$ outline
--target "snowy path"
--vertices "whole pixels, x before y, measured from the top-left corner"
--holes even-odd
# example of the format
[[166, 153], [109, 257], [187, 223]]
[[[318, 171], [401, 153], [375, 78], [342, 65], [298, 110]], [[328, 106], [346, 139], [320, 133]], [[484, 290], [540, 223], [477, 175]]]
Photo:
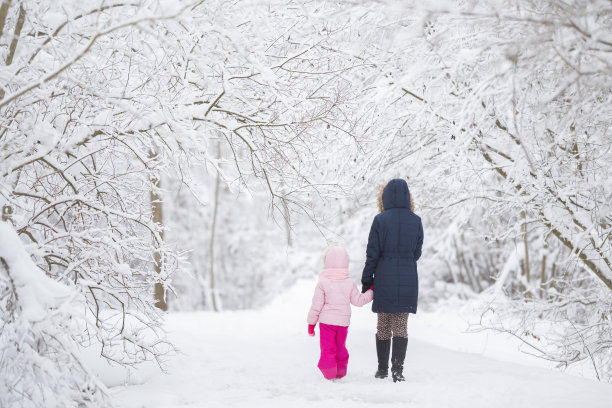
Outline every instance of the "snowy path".
[[375, 317], [367, 306], [362, 309], [354, 309], [347, 346], [351, 354], [347, 378], [335, 383], [325, 381], [316, 367], [318, 356], [318, 326], [316, 338], [307, 337], [305, 318], [313, 285], [302, 283], [262, 311], [172, 314], [168, 318], [168, 331], [183, 354], [171, 360], [168, 375], [155, 374], [143, 385], [111, 388], [120, 406], [133, 408], [180, 407], [244, 407], [248, 406], [283, 407], [352, 407], [378, 405], [443, 408], [448, 407], [496, 407], [612, 407], [612, 386], [550, 370], [494, 360], [475, 354], [462, 353], [441, 348], [426, 342], [410, 339], [405, 372], [407, 382], [395, 384], [389, 379], [377, 380], [373, 378], [376, 362], [374, 342]]

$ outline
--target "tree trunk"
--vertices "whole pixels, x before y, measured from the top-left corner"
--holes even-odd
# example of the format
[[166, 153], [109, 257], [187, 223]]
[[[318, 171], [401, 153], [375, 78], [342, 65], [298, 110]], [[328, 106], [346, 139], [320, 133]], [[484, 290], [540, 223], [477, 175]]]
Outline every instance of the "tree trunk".
[[545, 296], [547, 291], [546, 276], [546, 254], [544, 254], [542, 259], [541, 272], [540, 292], [540, 296], [542, 299], [546, 297]]
[[553, 289], [558, 290], [555, 279], [556, 279], [556, 264], [553, 259], [552, 267], [551, 265], [550, 283], [550, 287], [555, 288]]
[[540, 298], [544, 300], [547, 296], [548, 290], [550, 283], [546, 276], [547, 260], [548, 249], [548, 245], [546, 241], [544, 241], [543, 246], [543, 252], [541, 264], [540, 285]]
[[2, 208], [2, 216], [1, 218], [3, 222], [12, 222], [13, 207], [8, 205], [4, 205]]
[[25, 16], [26, 12], [22, 5], [20, 3], [19, 13], [17, 21], [15, 26], [14, 35], [9, 48], [9, 54], [7, 55], [6, 62], [7, 66], [11, 65], [14, 57], [19, 39], [25, 20]]
[[3, 34], [9, 7], [10, 7], [11, 1], [12, 0], [4, 0], [0, 6], [0, 38], [1, 38]]
[[[154, 223], [161, 226], [163, 223], [162, 200], [158, 193], [158, 192], [161, 187], [161, 181], [159, 175], [151, 179], [153, 185], [150, 191], [150, 197], [151, 209]], [[165, 296], [165, 291], [163, 285], [158, 282], [155, 285], [154, 295], [156, 302], [156, 306], [160, 309], [165, 311], [168, 307]], [[161, 253], [156, 249], [154, 253], [155, 270], [159, 275], [162, 270], [162, 264]], [[160, 230], [160, 237], [163, 241], [164, 236], [164, 232]], [[150, 157], [153, 158], [157, 155], [151, 151]]]
[[526, 280], [529, 284], [530, 280], [530, 272], [529, 257], [528, 236], [527, 232], [526, 213], [525, 211], [521, 211], [521, 217], [524, 221], [521, 226], [521, 230], [523, 234], [524, 254], [525, 252], [524, 265], [524, 269]]
[[456, 259], [457, 264], [459, 271], [459, 283], [464, 284], [465, 280], [462, 271], [462, 265], [460, 252], [456, 242], [456, 240], [453, 236], [453, 243], [455, 247]]
[[[209, 270], [211, 299], [213, 309], [216, 313], [218, 311], [216, 293], [214, 267], [214, 250], [216, 226], [218, 210], [220, 189], [220, 174], [218, 170], [215, 185], [215, 194], [213, 214], [209, 252], [210, 262]], [[221, 159], [221, 142], [219, 141], [217, 147], [218, 151], [217, 158]]]
[[290, 219], [289, 208], [285, 199], [282, 199], [283, 210], [284, 212], [283, 216], [285, 221], [286, 236], [287, 242], [287, 244], [290, 248], [292, 245], [292, 239], [291, 230]]
[[[11, 65], [14, 57], [20, 36], [25, 20], [25, 16], [26, 12], [21, 3], [19, 9], [19, 13], [17, 21], [15, 26], [14, 35], [9, 48], [9, 52], [6, 58], [5, 62], [7, 66]], [[10, 6], [10, 1], [4, 1], [0, 7], [0, 37], [4, 29], [5, 24], [9, 6]], [[0, 88], [0, 100], [4, 98], [6, 92], [4, 88]]]

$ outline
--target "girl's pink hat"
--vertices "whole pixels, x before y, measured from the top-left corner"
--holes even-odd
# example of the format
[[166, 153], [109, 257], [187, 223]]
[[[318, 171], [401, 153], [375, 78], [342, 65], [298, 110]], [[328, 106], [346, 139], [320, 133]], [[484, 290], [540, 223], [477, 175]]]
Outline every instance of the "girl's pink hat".
[[330, 279], [345, 279], [349, 277], [348, 270], [349, 258], [348, 254], [344, 248], [338, 245], [331, 245], [326, 251], [324, 257], [324, 263], [325, 269], [321, 272], [321, 276]]

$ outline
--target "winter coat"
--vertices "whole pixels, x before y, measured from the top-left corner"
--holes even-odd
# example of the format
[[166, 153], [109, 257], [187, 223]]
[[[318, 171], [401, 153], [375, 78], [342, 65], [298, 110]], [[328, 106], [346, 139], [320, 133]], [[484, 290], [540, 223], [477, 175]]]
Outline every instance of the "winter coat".
[[387, 184], [382, 193], [383, 211], [375, 217], [370, 230], [366, 252], [366, 260], [362, 275], [362, 284], [369, 286], [373, 281], [374, 289], [374, 296], [372, 310], [376, 313], [417, 313], [418, 287], [417, 261], [420, 257], [423, 241], [423, 229], [420, 217], [412, 212], [411, 207], [410, 193], [406, 181], [399, 179], [393, 179]]
[[363, 294], [359, 291], [355, 282], [349, 278], [348, 267], [349, 258], [345, 249], [339, 246], [333, 246], [327, 252], [324, 259], [325, 268], [320, 274], [315, 290], [307, 320], [309, 325], [314, 325], [318, 322], [330, 325], [349, 326], [351, 315], [351, 305], [362, 306], [372, 301], [373, 293], [369, 290]]

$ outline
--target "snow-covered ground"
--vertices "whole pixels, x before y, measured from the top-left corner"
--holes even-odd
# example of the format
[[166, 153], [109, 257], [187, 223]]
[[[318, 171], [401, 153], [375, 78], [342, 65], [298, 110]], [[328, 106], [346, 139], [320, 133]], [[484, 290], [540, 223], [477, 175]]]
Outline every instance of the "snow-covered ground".
[[113, 387], [111, 391], [119, 407], [208, 407], [349, 407], [379, 405], [421, 407], [487, 407], [569, 407], [610, 408], [612, 404], [612, 385], [574, 376], [538, 366], [539, 362], [512, 350], [502, 350], [502, 342], [486, 336], [461, 334], [462, 327], [450, 315], [447, 321], [435, 314], [423, 313], [411, 317], [409, 324], [410, 341], [405, 366], [406, 383], [393, 383], [390, 379], [378, 380], [373, 377], [376, 365], [374, 334], [376, 320], [368, 305], [361, 309], [354, 308], [347, 345], [350, 355], [348, 376], [334, 383], [324, 380], [316, 366], [319, 354], [318, 338], [307, 336], [305, 320], [315, 282], [310, 280], [302, 280], [264, 309], [255, 311], [212, 313], [206, 312], [169, 314], [166, 328], [181, 354], [169, 360], [168, 374], [154, 373], [143, 384]]

